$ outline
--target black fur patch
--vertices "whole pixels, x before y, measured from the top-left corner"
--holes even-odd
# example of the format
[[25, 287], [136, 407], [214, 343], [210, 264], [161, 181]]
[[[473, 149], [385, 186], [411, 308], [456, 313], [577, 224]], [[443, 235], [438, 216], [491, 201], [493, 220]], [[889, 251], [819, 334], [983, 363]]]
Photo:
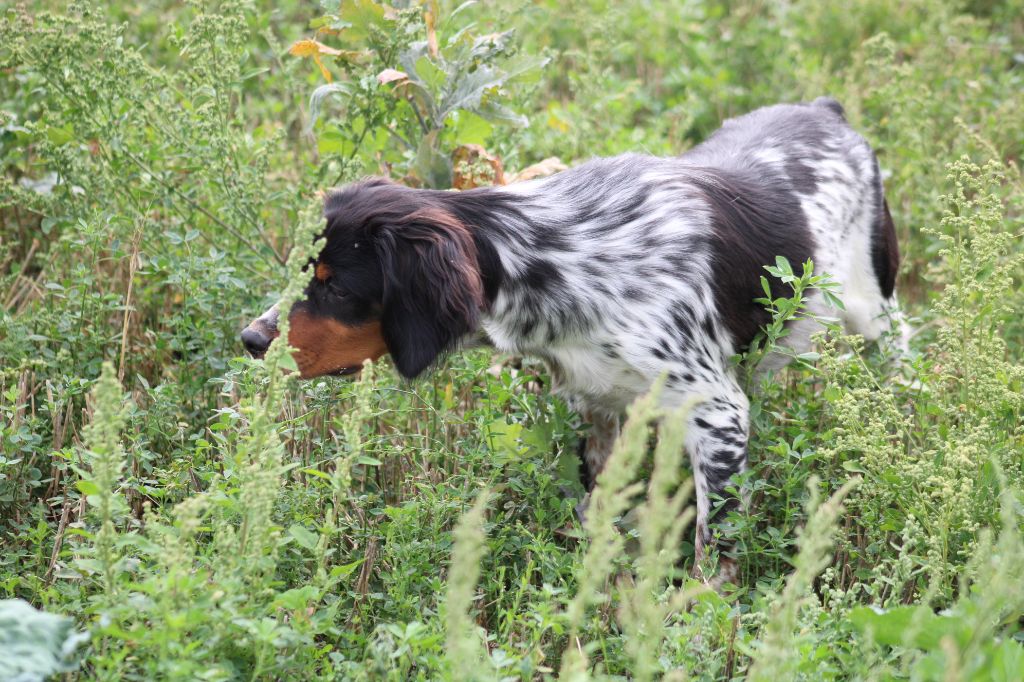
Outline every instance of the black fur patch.
[[824, 96], [815, 99], [812, 103], [813, 105], [829, 109], [845, 121], [846, 120], [845, 111], [841, 104], [833, 98]]
[[874, 271], [884, 298], [890, 298], [894, 292], [900, 257], [898, 243], [893, 222], [887, 202], [883, 197], [881, 208], [873, 230], [871, 251]]
[[542, 259], [533, 259], [529, 264], [519, 279], [517, 283], [543, 295], [547, 295], [564, 287], [564, 278], [550, 261]]
[[800, 160], [792, 157], [785, 162], [785, 169], [794, 190], [802, 194], [814, 194], [818, 188], [818, 178], [812, 167]]
[[[731, 335], [737, 351], [747, 347], [762, 326], [770, 320], [768, 312], [754, 300], [764, 296], [760, 281], [762, 275], [767, 276], [763, 266], [775, 264], [776, 256], [785, 256], [795, 269], [813, 255], [814, 243], [803, 211], [796, 196], [789, 191], [784, 178], [765, 176], [755, 177], [739, 173], [702, 169], [691, 179], [705, 194], [712, 212], [711, 259], [713, 271], [711, 281], [720, 318]], [[781, 282], [769, 276], [773, 298], [791, 294]]]

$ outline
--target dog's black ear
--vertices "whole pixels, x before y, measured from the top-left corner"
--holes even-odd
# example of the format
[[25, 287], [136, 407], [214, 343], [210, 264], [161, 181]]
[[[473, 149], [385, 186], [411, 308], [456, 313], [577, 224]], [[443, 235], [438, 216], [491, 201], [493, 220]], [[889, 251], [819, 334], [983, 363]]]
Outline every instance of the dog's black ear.
[[483, 300], [483, 289], [474, 241], [465, 226], [447, 211], [429, 206], [417, 210], [396, 223], [383, 226], [374, 237], [384, 276], [382, 334], [396, 368], [404, 377], [413, 378], [429, 366], [443, 353], [449, 350], [463, 337], [477, 329]]

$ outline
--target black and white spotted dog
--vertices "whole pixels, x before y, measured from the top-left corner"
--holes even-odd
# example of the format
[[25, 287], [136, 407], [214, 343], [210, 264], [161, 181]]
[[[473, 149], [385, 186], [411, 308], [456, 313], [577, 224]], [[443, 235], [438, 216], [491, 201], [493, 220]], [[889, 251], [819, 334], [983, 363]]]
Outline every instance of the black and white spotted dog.
[[[699, 399], [689, 418], [686, 446], [693, 465], [698, 505], [697, 551], [701, 558], [711, 540], [712, 502], [747, 464], [748, 403], [729, 358], [748, 345], [769, 316], [757, 302], [763, 266], [784, 255], [794, 266], [808, 259], [839, 282], [846, 310], [834, 311], [849, 331], [873, 340], [889, 329], [896, 306], [894, 292], [899, 251], [876, 159], [867, 142], [847, 124], [839, 103], [823, 97], [809, 104], [770, 106], [728, 121], [704, 143], [676, 158], [633, 154], [594, 160], [550, 177], [507, 186], [455, 192], [412, 189], [374, 178], [335, 191], [325, 198], [326, 241], [304, 299], [292, 311], [290, 341], [303, 377], [357, 372], [363, 361], [389, 353], [402, 376], [415, 377], [481, 329], [500, 351], [538, 356], [547, 362], [558, 392], [571, 399], [593, 426], [583, 454], [588, 488], [609, 454], [624, 409], [666, 371], [668, 379], [661, 398], [667, 408]], [[276, 310], [271, 309], [242, 332], [248, 350], [260, 356], [276, 333]], [[789, 345], [807, 344], [813, 322], [803, 320], [790, 332]], [[811, 308], [824, 313], [824, 302], [814, 299]], [[728, 499], [717, 514], [737, 504]]]

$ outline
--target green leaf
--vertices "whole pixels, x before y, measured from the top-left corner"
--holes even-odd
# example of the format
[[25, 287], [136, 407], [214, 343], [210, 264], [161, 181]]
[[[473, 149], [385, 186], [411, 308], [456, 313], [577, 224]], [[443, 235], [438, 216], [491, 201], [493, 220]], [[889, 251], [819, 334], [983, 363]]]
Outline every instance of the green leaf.
[[845, 306], [840, 298], [830, 291], [822, 289], [822, 294], [828, 304], [839, 310], [845, 310]]
[[550, 452], [553, 438], [553, 425], [549, 422], [538, 422], [527, 428], [522, 429], [520, 433], [520, 441], [537, 453], [542, 454]]
[[450, 127], [453, 133], [456, 144], [476, 144], [484, 146], [494, 129], [493, 125], [483, 117], [473, 112], [465, 110], [452, 113], [452, 123]]
[[543, 67], [549, 63], [550, 59], [546, 57], [523, 56], [503, 65], [502, 69], [506, 75], [506, 82], [527, 83], [534, 83], [540, 80]]
[[302, 525], [294, 524], [288, 528], [289, 535], [301, 546], [312, 551], [316, 548], [318, 541], [318, 535], [310, 531]]
[[299, 372], [294, 356], [290, 353], [286, 353], [280, 360], [280, 365], [281, 369], [287, 370], [293, 372]]
[[548, 62], [546, 58], [525, 58], [503, 68], [499, 68], [483, 65], [459, 79], [452, 93], [440, 105], [442, 119], [457, 109], [469, 109], [491, 120], [499, 120], [522, 124], [526, 118], [515, 114], [503, 106], [485, 101], [486, 97], [501, 86], [513, 80], [521, 78], [535, 71]]
[[334, 567], [329, 574], [330, 579], [335, 580], [345, 577], [351, 574], [365, 562], [365, 557], [358, 560], [347, 564]]
[[505, 80], [505, 75], [488, 66], [480, 66], [473, 72], [465, 75], [458, 80], [454, 90], [439, 103], [442, 115], [445, 116], [459, 109], [477, 110], [481, 105], [485, 93], [489, 90], [498, 88]]
[[384, 7], [371, 0], [345, 0], [337, 14], [350, 26], [344, 30], [344, 38], [348, 41], [352, 41], [361, 43], [367, 40], [373, 27], [382, 27], [385, 20], [385, 12]]
[[452, 172], [451, 162], [447, 156], [441, 153], [438, 147], [438, 136], [440, 131], [433, 130], [422, 138], [417, 152], [416, 159], [412, 167], [415, 174], [426, 186], [433, 188], [447, 188], [451, 186]]
[[493, 448], [496, 453], [506, 455], [518, 455], [522, 448], [520, 437], [523, 430], [522, 423], [507, 424], [504, 417], [498, 417], [484, 427], [484, 433], [486, 441]]
[[305, 474], [327, 480], [331, 480], [331, 476], [327, 473], [316, 469], [309, 468], [305, 468], [300, 471]]
[[901, 606], [885, 611], [872, 607], [859, 607], [852, 610], [849, 617], [854, 626], [864, 634], [869, 634], [876, 643], [892, 646], [910, 646], [926, 650], [937, 649], [942, 638], [956, 632], [958, 622], [950, 617], [937, 615], [924, 606]]
[[992, 682], [1015, 682], [1024, 679], [1024, 648], [1020, 643], [1010, 639], [1006, 639], [994, 648], [991, 660], [985, 675], [978, 677], [982, 679], [986, 679]]
[[353, 146], [346, 136], [336, 129], [332, 127], [320, 133], [317, 139], [317, 144], [318, 152], [323, 156], [332, 155], [346, 155], [352, 151]]
[[842, 462], [842, 468], [847, 471], [858, 473], [868, 473], [859, 463], [853, 460], [847, 460]]
[[102, 574], [104, 570], [104, 565], [97, 559], [80, 557], [73, 560], [73, 564], [76, 569], [88, 575], [95, 575]]
[[92, 480], [78, 480], [75, 485], [79, 491], [88, 496], [100, 493], [100, 489]]
[[341, 31], [349, 27], [349, 23], [340, 19], [335, 12], [324, 16], [313, 19], [309, 23], [309, 28], [314, 29], [327, 28], [336, 31]]
[[433, 63], [431, 59], [426, 56], [422, 56], [415, 62], [415, 72], [423, 83], [434, 92], [439, 92], [444, 85], [448, 76], [443, 70]]
[[74, 130], [70, 123], [60, 127], [48, 127], [46, 133], [48, 140], [55, 145], [60, 146], [67, 144], [75, 139], [75, 135]]
[[474, 39], [470, 51], [470, 57], [475, 60], [484, 61], [491, 59], [508, 49], [514, 30], [509, 30], [499, 33], [480, 36]]
[[274, 606], [294, 611], [305, 609], [310, 602], [318, 600], [320, 596], [319, 591], [315, 586], [307, 585], [302, 587], [290, 589], [278, 595], [274, 601]]
[[568, 481], [581, 481], [580, 468], [580, 458], [573, 452], [568, 449], [564, 449], [559, 455], [556, 464], [556, 470], [559, 478]]
[[509, 124], [518, 127], [525, 127], [528, 123], [528, 118], [524, 115], [518, 114], [508, 107], [499, 103], [492, 101], [487, 101], [477, 108], [476, 110], [481, 116], [490, 121]]
[[307, 132], [311, 131], [319, 117], [323, 102], [328, 96], [340, 96], [345, 100], [351, 96], [351, 88], [347, 83], [339, 82], [335, 82], [318, 87], [314, 90], [310, 97], [310, 121], [307, 128]]

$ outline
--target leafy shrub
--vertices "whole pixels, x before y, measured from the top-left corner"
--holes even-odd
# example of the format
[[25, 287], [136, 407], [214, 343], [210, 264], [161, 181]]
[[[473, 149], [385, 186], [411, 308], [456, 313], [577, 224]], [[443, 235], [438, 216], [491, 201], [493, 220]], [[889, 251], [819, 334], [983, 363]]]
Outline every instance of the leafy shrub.
[[338, 178], [350, 177], [353, 164], [372, 162], [361, 171], [397, 172], [409, 184], [445, 189], [453, 184], [452, 152], [461, 144], [485, 145], [496, 123], [524, 126], [528, 120], [501, 102], [502, 95], [517, 79], [536, 74], [546, 59], [514, 56], [513, 31], [474, 36], [471, 25], [459, 26], [441, 16], [437, 2], [396, 10], [368, 0], [343, 4], [336, 0], [324, 4], [329, 13], [311, 22], [319, 34], [339, 35], [347, 50], [337, 50], [312, 39], [296, 42], [291, 49], [292, 54], [313, 57], [328, 82], [332, 74], [323, 64], [322, 55], [334, 57], [345, 66], [347, 79], [318, 87], [311, 96], [311, 120], [316, 123], [324, 98], [333, 95], [343, 98], [346, 110], [318, 133], [318, 150], [340, 169]]

